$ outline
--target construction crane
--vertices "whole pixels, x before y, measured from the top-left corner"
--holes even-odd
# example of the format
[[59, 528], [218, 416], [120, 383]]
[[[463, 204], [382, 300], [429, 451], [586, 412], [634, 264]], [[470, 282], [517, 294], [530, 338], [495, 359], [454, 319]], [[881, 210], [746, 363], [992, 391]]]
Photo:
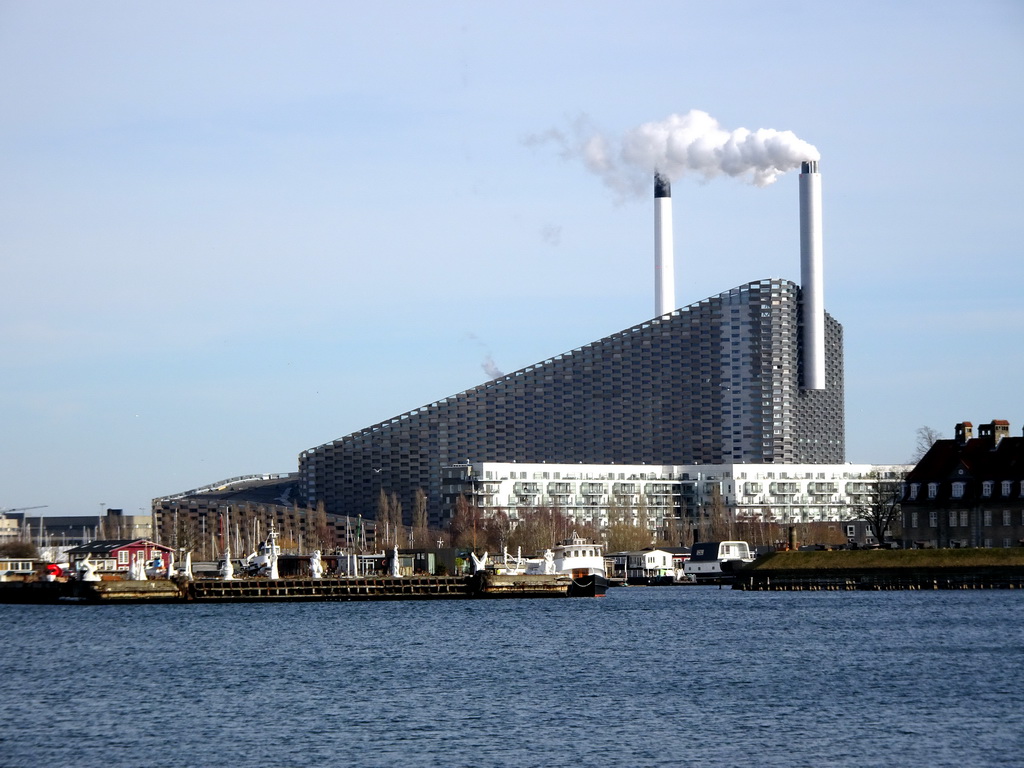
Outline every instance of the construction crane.
[[35, 509], [39, 509], [48, 507], [48, 505], [41, 505], [39, 506], [34, 506], [18, 508], [8, 508], [0, 509], [0, 514], [5, 514], [9, 512], [25, 511]]

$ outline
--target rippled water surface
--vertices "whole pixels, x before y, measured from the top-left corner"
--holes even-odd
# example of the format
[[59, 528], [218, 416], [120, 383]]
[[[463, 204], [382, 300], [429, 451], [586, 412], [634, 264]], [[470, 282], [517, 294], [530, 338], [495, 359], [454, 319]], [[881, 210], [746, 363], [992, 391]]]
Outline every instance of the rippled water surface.
[[453, 766], [1018, 766], [1024, 764], [1024, 594], [1014, 591], [838, 593], [744, 593], [710, 587], [614, 589], [604, 599], [285, 604], [110, 606], [0, 606], [0, 767], [91, 766]]

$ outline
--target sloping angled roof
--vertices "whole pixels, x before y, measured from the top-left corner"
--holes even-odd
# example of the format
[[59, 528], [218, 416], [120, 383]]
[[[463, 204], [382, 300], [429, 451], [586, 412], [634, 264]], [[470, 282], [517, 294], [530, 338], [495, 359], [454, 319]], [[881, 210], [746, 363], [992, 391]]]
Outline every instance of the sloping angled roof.
[[116, 540], [96, 540], [80, 546], [68, 550], [68, 554], [84, 554], [109, 555], [115, 551], [136, 543], [143, 544], [151, 548], [158, 548], [162, 550], [170, 551], [173, 548], [161, 545], [146, 539], [118, 539]]
[[160, 498], [160, 500], [175, 500], [184, 502], [190, 499], [203, 499], [231, 503], [250, 503], [289, 506], [300, 500], [301, 490], [297, 472], [284, 477], [256, 478], [237, 481], [225, 481], [221, 484]]
[[932, 447], [907, 476], [907, 482], [936, 482], [948, 479], [956, 474], [956, 470], [962, 465], [974, 480], [1024, 480], [1024, 437], [1003, 437], [996, 445], [991, 437], [982, 437], [969, 440], [962, 444], [952, 439], [936, 441]]

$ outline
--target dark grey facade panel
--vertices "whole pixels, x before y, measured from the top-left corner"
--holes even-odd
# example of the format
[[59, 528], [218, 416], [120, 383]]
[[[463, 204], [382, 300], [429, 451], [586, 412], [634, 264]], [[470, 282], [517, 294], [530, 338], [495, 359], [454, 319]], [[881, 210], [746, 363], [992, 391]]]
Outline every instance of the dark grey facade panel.
[[302, 453], [299, 468], [308, 502], [323, 501], [329, 513], [373, 516], [380, 491], [399, 495], [408, 520], [417, 488], [425, 489], [433, 521], [441, 510], [440, 467], [464, 461], [580, 463], [669, 464], [740, 462], [841, 463], [845, 460], [842, 327], [827, 314], [827, 389], [810, 391], [800, 389], [800, 287], [786, 280], [765, 280], [745, 285], [510, 374]]

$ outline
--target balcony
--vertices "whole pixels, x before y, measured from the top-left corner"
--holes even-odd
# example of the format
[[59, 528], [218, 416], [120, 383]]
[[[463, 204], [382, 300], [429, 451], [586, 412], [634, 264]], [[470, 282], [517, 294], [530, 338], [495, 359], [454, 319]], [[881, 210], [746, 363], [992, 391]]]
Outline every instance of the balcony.
[[648, 484], [646, 491], [647, 496], [660, 496], [671, 495], [673, 492], [673, 486], [669, 484]]
[[826, 495], [833, 495], [838, 493], [838, 489], [836, 483], [820, 482], [816, 482], [808, 484], [808, 492], [813, 495], [819, 496]]

